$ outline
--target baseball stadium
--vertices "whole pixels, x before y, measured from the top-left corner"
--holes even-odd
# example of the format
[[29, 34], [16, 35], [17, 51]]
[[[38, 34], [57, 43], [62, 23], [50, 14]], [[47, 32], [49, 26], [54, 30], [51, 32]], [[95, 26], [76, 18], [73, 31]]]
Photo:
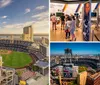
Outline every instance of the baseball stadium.
[[[43, 77], [44, 75], [48, 75], [48, 62], [47, 58], [48, 56], [47, 52], [48, 44], [48, 39], [44, 37], [38, 38], [40, 39], [36, 38], [37, 39], [33, 38], [34, 34], [33, 35], [33, 30], [32, 26], [28, 26], [23, 28], [23, 34], [18, 35], [14, 34], [15, 35], [11, 34], [7, 35], [7, 34], [0, 35], [0, 70], [1, 68], [0, 72], [0, 85], [3, 84], [5, 85], [7, 82], [7, 85], [15, 85], [21, 83], [23, 82], [21, 81], [27, 82], [28, 84], [30, 81], [29, 79], [29, 82], [28, 81], [28, 79], [35, 78], [33, 79], [37, 79], [41, 77], [41, 76]], [[18, 79], [19, 79], [20, 77], [20, 81], [13, 77], [18, 76]], [[9, 76], [11, 77], [7, 76], [8, 75], [10, 71], [11, 71], [12, 74]], [[6, 76], [2, 73], [3, 71], [6, 75], [7, 73], [6, 77], [4, 77]], [[34, 80], [32, 80], [33, 84], [34, 82]], [[7, 81], [4, 80], [6, 79]], [[1, 73], [1, 69], [2, 71]], [[37, 82], [39, 82], [38, 80]]]
[[[30, 65], [30, 64], [34, 64], [37, 60], [43, 59], [45, 57], [38, 49], [34, 48], [32, 48], [33, 41], [32, 43], [33, 38], [32, 40], [33, 37], [32, 36], [30, 40], [29, 41], [29, 37], [34, 34], [31, 32], [32, 30], [32, 28], [24, 28], [24, 35], [23, 33], [24, 39], [22, 40], [4, 39], [0, 39], [0, 55], [2, 56], [3, 60], [3, 65], [9, 67], [15, 68], [19, 68]], [[26, 33], [26, 31], [28, 32], [30, 33]], [[27, 41], [26, 39], [27, 36]]]
[[[1, 51], [0, 49], [0, 54], [3, 58], [3, 65], [6, 66], [7, 66], [15, 68], [26, 66], [30, 63], [34, 63], [39, 59], [45, 58], [44, 57], [39, 51], [39, 50], [34, 49], [36, 48], [32, 49], [31, 49], [27, 47], [31, 46], [32, 42], [22, 41], [16, 40], [15, 39], [13, 43], [11, 43], [11, 40], [0, 40], [0, 47]], [[38, 56], [41, 55], [43, 56]], [[33, 50], [35, 51], [32, 51]]]

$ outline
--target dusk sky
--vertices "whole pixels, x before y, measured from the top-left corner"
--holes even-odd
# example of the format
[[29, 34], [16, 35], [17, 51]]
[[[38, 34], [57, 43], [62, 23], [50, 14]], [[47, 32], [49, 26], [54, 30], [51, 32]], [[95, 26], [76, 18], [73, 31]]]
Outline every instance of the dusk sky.
[[10, 33], [15, 34], [22, 34], [23, 30], [24, 25], [25, 26], [32, 25], [34, 29], [34, 33], [47, 33], [49, 32], [48, 17], [49, 14], [47, 13], [49, 12], [48, 9], [49, 5], [48, 7], [49, 0], [0, 0], [0, 34], [7, 34], [5, 33], [10, 34]]
[[51, 54], [50, 52], [51, 56], [53, 54], [64, 54], [64, 49], [68, 48], [72, 49], [73, 54], [98, 54], [99, 53], [100, 55], [100, 43], [52, 43], [50, 44], [50, 48]]

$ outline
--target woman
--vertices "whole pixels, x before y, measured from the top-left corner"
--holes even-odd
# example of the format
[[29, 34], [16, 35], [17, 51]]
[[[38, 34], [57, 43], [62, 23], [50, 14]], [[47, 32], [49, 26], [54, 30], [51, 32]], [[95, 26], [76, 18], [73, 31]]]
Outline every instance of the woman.
[[65, 27], [66, 37], [66, 38], [70, 38], [70, 33], [71, 21], [71, 17], [69, 16], [68, 15]]
[[74, 33], [75, 29], [75, 18], [76, 17], [72, 16], [72, 19], [70, 32], [72, 39], [70, 40], [75, 41], [76, 41], [76, 38]]
[[55, 30], [53, 29], [57, 30], [56, 27], [56, 17], [54, 13], [51, 17], [52, 25], [52, 29]]

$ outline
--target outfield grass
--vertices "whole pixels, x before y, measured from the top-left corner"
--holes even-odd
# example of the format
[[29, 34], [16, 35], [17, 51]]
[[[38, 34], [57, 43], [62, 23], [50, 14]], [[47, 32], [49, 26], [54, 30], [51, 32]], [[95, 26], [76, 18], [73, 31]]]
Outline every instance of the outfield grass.
[[87, 67], [85, 66], [79, 66], [79, 73], [85, 71], [87, 71]]
[[14, 68], [24, 67], [25, 66], [32, 62], [32, 60], [30, 56], [26, 53], [20, 52], [16, 52], [14, 51], [10, 54], [1, 54], [1, 55], [3, 59], [3, 66], [6, 66]]

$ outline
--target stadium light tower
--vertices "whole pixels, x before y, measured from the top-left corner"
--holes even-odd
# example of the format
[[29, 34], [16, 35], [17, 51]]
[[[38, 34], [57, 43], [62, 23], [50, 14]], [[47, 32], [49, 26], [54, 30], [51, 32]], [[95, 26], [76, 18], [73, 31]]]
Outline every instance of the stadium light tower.
[[2, 57], [0, 55], [0, 77], [1, 75], [2, 65], [3, 61], [2, 63]]
[[70, 63], [72, 63], [72, 50], [68, 48], [64, 50], [66, 51], [65, 52], [66, 62], [69, 57], [70, 59]]
[[2, 62], [3, 64], [2, 60], [2, 57], [0, 55], [0, 67], [2, 67]]

